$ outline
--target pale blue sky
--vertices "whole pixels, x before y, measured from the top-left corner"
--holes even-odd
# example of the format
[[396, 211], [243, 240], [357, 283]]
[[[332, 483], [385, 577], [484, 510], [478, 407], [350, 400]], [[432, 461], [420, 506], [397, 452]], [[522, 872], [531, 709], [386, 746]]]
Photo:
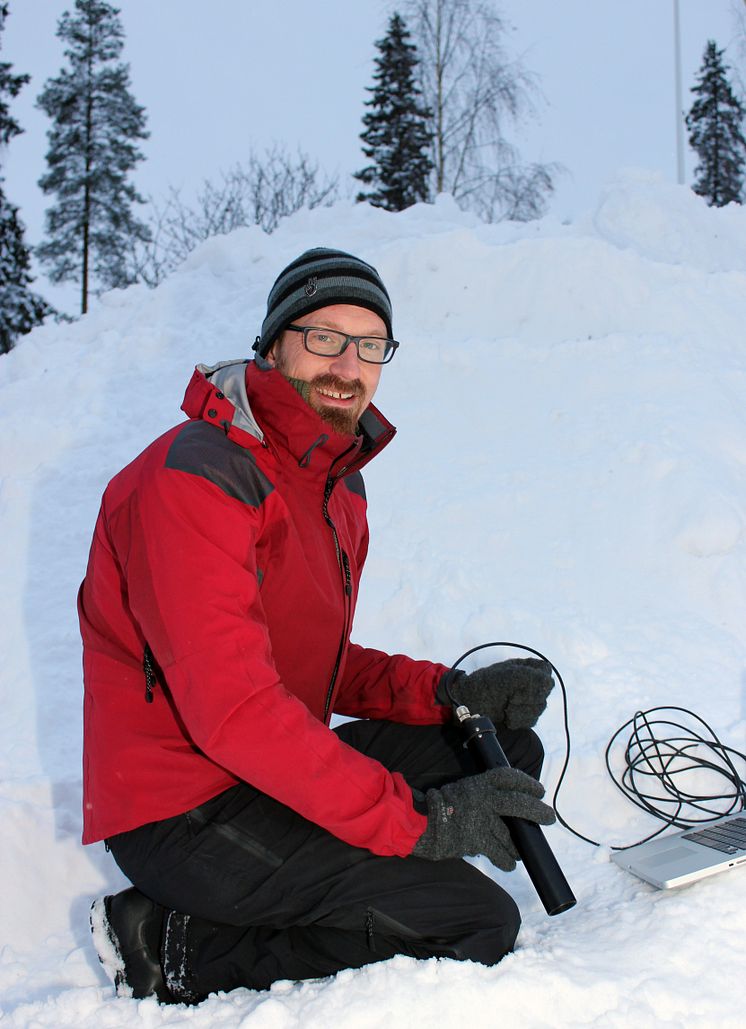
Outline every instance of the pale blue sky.
[[[120, 0], [134, 95], [147, 109], [151, 137], [143, 146], [148, 159], [139, 166], [136, 182], [144, 194], [162, 195], [170, 184], [183, 188], [186, 196], [206, 178], [276, 141], [299, 146], [343, 178], [363, 164], [359, 140], [366, 86], [371, 84], [375, 40], [384, 33], [388, 14], [396, 5], [380, 0], [322, 0], [213, 0], [209, 7], [201, 0]], [[568, 170], [558, 180], [551, 213], [572, 219], [594, 205], [602, 186], [622, 166], [656, 169], [676, 180], [673, 32], [673, 0], [498, 0], [497, 6], [514, 27], [506, 37], [506, 47], [537, 75], [546, 101], [535, 120], [521, 128], [517, 140], [525, 158], [560, 162]], [[58, 18], [73, 0], [11, 0], [1, 58], [33, 78], [13, 107], [26, 132], [13, 141], [4, 159], [7, 194], [21, 209], [30, 243], [40, 241], [46, 200], [35, 184], [45, 168], [47, 118], [32, 106], [46, 78], [57, 73], [63, 62], [61, 42], [54, 35]], [[735, 0], [681, 0], [684, 106], [708, 38], [714, 38], [732, 63], [743, 65], [735, 35]], [[695, 159], [687, 152], [687, 177], [690, 181]]]

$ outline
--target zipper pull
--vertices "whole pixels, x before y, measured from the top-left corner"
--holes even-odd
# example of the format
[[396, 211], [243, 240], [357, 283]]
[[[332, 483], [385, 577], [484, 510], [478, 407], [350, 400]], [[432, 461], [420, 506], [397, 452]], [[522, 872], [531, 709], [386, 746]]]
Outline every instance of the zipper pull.
[[322, 446], [329, 440], [329, 436], [323, 432], [314, 443], [307, 450], [298, 461], [299, 467], [304, 468], [308, 467], [314, 450], [318, 447]]
[[346, 552], [342, 551], [342, 557], [345, 582], [345, 594], [349, 597], [352, 593], [351, 572], [348, 557]]

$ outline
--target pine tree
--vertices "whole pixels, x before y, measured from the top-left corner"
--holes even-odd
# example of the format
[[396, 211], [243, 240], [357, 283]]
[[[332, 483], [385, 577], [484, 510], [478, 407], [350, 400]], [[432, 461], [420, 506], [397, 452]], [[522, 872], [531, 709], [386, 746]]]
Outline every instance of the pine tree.
[[722, 60], [723, 51], [718, 49], [711, 39], [707, 44], [697, 85], [690, 91], [698, 95], [686, 118], [690, 144], [699, 156], [699, 163], [695, 171], [697, 177], [693, 188], [694, 192], [704, 197], [710, 206], [723, 206], [731, 202], [741, 203], [743, 199], [744, 174], [746, 170], [746, 140], [741, 129], [746, 109], [734, 94], [726, 76], [726, 69]]
[[0, 179], [0, 353], [6, 353], [15, 345], [17, 338], [41, 322], [46, 315], [51, 313], [52, 309], [42, 297], [28, 289], [33, 279], [29, 271], [30, 257], [23, 238], [23, 226], [18, 216], [18, 209], [7, 201]]
[[[6, 146], [15, 135], [20, 134], [23, 130], [15, 119], [10, 115], [9, 100], [17, 96], [21, 89], [30, 79], [30, 75], [11, 75], [11, 64], [4, 62], [0, 62], [0, 146]], [[0, 33], [2, 33], [9, 10], [8, 2], [2, 2], [0, 6]]]
[[356, 199], [392, 211], [399, 211], [429, 198], [429, 179], [433, 166], [427, 151], [433, 138], [427, 123], [432, 113], [420, 103], [421, 91], [416, 84], [415, 73], [418, 62], [415, 46], [409, 42], [410, 34], [400, 14], [394, 13], [390, 19], [386, 36], [375, 43], [380, 55], [375, 60], [374, 86], [367, 89], [373, 97], [365, 103], [371, 110], [362, 117], [365, 130], [360, 137], [364, 144], [362, 153], [374, 163], [355, 174], [356, 178], [372, 189], [368, 192], [361, 192]]
[[[33, 280], [29, 270], [30, 262], [29, 250], [25, 245], [23, 225], [18, 216], [18, 209], [7, 200], [3, 187], [3, 179], [0, 174], [0, 353], [7, 353], [14, 345], [18, 337], [37, 325], [51, 309], [43, 299], [27, 289]], [[16, 119], [11, 116], [9, 102], [29, 80], [29, 75], [15, 75], [11, 73], [11, 64], [0, 61], [0, 147], [5, 147], [12, 138], [23, 131]], [[0, 3], [0, 34], [9, 12], [8, 2]]]
[[49, 79], [36, 103], [54, 122], [48, 134], [47, 172], [38, 182], [44, 193], [56, 194], [57, 201], [46, 213], [47, 240], [37, 250], [38, 257], [50, 267], [50, 277], [54, 282], [80, 281], [82, 314], [87, 311], [91, 282], [95, 279], [101, 288], [125, 287], [136, 278], [127, 259], [135, 240], [148, 241], [148, 227], [136, 219], [132, 207], [143, 202], [127, 175], [143, 157], [135, 143], [146, 138], [144, 109], [136, 103], [129, 89], [129, 67], [118, 61], [124, 45], [118, 10], [103, 0], [75, 0], [74, 14], [64, 12], [56, 34], [68, 45], [65, 54], [70, 64], [55, 78]]

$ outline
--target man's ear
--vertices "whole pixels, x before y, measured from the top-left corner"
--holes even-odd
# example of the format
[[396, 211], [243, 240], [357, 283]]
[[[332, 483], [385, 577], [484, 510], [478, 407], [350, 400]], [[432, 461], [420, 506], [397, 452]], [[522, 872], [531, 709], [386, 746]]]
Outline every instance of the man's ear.
[[280, 356], [280, 348], [282, 344], [282, 335], [274, 340], [264, 356], [268, 363], [274, 367], [276, 367]]

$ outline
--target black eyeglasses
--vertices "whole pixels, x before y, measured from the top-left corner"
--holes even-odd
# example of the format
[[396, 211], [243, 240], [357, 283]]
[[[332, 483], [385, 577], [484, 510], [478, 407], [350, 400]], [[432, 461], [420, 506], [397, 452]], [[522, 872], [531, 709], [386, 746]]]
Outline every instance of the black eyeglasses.
[[359, 359], [365, 362], [382, 365], [390, 361], [399, 345], [397, 341], [381, 337], [371, 336], [354, 336], [336, 330], [310, 326], [291, 325], [287, 326], [288, 330], [302, 332], [304, 346], [307, 351], [318, 356], [333, 357], [341, 355], [351, 343], [355, 345]]

